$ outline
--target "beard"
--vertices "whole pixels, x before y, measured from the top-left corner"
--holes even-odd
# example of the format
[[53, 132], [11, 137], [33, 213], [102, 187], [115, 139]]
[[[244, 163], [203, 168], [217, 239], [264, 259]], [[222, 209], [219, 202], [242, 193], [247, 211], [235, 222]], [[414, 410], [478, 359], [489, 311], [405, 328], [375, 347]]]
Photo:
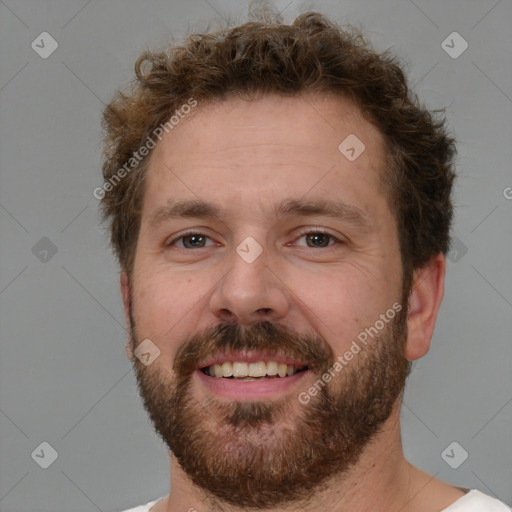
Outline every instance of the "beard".
[[[407, 308], [403, 307], [391, 321], [334, 377], [305, 405], [296, 396], [260, 401], [231, 401], [206, 395], [192, 377], [200, 361], [216, 353], [244, 350], [256, 350], [269, 355], [279, 352], [307, 363], [307, 368], [315, 377], [314, 381], [306, 376], [302, 379], [310, 387], [337, 361], [327, 342], [315, 334], [302, 335], [280, 325], [263, 322], [244, 327], [234, 324], [225, 324], [185, 338], [176, 355], [172, 369], [161, 366], [158, 359], [147, 367], [135, 357], [133, 363], [140, 395], [157, 432], [195, 486], [202, 491], [212, 507], [224, 505], [260, 509], [295, 503], [306, 504], [334, 478], [342, 479], [358, 461], [364, 449], [379, 432], [403, 391], [411, 367], [403, 352], [407, 334]], [[134, 319], [130, 315], [132, 343], [136, 346], [137, 338]], [[308, 391], [306, 386], [297, 391]]]

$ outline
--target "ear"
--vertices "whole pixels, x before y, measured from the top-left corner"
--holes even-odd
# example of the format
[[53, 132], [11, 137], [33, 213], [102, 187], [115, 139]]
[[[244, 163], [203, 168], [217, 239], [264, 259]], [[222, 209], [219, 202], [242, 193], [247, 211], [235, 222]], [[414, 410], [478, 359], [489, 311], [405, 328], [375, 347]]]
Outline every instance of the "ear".
[[434, 257], [423, 267], [414, 272], [412, 291], [409, 296], [409, 307], [407, 323], [408, 327], [408, 334], [405, 352], [406, 358], [411, 361], [421, 358], [428, 352], [438, 312], [444, 293], [444, 282], [446, 270], [446, 258], [440, 253]]
[[[131, 286], [128, 275], [125, 270], [122, 270], [120, 277], [120, 285], [124, 309], [125, 317], [125, 323], [129, 334], [131, 331], [130, 326], [131, 302], [131, 295], [132, 291]], [[130, 360], [134, 360], [134, 348], [132, 344], [131, 336], [128, 334], [129, 337], [126, 345], [125, 349], [127, 356]]]

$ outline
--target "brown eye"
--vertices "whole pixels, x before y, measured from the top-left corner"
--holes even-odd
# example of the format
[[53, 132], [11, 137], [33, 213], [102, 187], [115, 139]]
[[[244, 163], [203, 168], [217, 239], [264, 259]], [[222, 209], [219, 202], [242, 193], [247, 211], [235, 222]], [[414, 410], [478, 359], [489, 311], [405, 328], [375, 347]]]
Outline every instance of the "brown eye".
[[198, 233], [188, 233], [177, 238], [167, 244], [168, 247], [175, 246], [181, 249], [190, 249], [203, 248], [209, 246], [214, 245], [210, 238], [204, 234]]
[[203, 247], [206, 241], [206, 237], [202, 235], [196, 234], [191, 234], [193, 235], [189, 235], [182, 237], [183, 243], [186, 248], [190, 248]]
[[293, 245], [296, 245], [309, 248], [330, 248], [337, 245], [343, 244], [343, 242], [339, 239], [330, 233], [319, 229], [313, 230], [310, 229], [309, 231], [303, 231], [300, 235], [296, 240]]
[[326, 233], [316, 232], [314, 233], [310, 233], [305, 235], [309, 247], [325, 247], [329, 246], [330, 239], [334, 238]]

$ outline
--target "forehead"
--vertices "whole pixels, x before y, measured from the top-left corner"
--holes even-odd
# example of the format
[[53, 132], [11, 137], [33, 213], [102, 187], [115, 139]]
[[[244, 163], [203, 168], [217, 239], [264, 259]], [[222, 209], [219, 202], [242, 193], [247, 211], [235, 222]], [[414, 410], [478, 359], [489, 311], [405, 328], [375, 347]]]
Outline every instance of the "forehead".
[[[378, 129], [364, 118], [361, 110], [351, 101], [341, 96], [312, 94], [306, 94], [301, 96], [287, 97], [276, 95], [265, 95], [251, 101], [233, 97], [208, 105], [199, 105], [171, 131], [165, 134], [153, 153], [155, 157], [171, 157], [174, 161], [191, 159], [202, 153], [233, 149], [237, 146], [253, 153], [258, 150], [254, 146], [249, 150], [248, 145], [266, 144], [265, 152], [272, 154], [272, 145], [279, 152], [278, 145], [287, 144], [296, 146], [296, 149], [317, 149], [316, 157], [323, 161], [322, 155], [328, 157], [337, 154], [340, 137], [355, 134], [374, 153], [383, 150], [383, 139]], [[176, 153], [178, 143], [194, 151]]]
[[365, 187], [378, 191], [384, 159], [384, 140], [378, 129], [365, 119], [360, 111], [350, 100], [337, 96], [323, 96], [310, 94], [296, 97], [269, 95], [250, 101], [233, 97], [213, 105], [204, 106], [200, 104], [158, 143], [151, 156], [147, 174], [143, 217], [147, 217], [148, 211], [166, 202], [171, 188], [173, 194], [198, 199], [206, 196], [214, 199], [236, 201], [237, 197], [229, 196], [235, 189], [241, 198], [260, 191], [260, 198], [275, 198], [288, 190], [291, 198], [309, 193], [308, 189], [321, 194], [342, 192], [355, 197]]

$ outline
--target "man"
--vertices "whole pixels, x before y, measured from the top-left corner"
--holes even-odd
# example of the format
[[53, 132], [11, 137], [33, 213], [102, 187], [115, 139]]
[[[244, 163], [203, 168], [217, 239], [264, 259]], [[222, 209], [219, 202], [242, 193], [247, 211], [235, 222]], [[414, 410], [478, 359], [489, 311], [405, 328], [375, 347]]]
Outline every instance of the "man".
[[137, 82], [129, 93], [118, 93], [104, 112], [105, 143], [104, 184], [95, 191], [111, 231], [111, 241], [121, 266], [121, 291], [131, 338], [127, 346], [145, 407], [170, 452], [172, 487], [170, 494], [131, 511], [173, 512], [180, 511], [396, 511], [411, 512], [508, 511], [506, 505], [475, 490], [453, 487], [415, 468], [403, 456], [400, 434], [400, 403], [411, 362], [427, 354], [442, 296], [451, 220], [454, 145], [441, 120], [433, 117], [410, 96], [402, 71], [393, 56], [376, 54], [355, 31], [345, 32], [319, 14], [307, 12], [289, 26], [275, 21], [252, 23], [218, 33], [191, 36], [183, 46], [141, 56], [136, 65]]

